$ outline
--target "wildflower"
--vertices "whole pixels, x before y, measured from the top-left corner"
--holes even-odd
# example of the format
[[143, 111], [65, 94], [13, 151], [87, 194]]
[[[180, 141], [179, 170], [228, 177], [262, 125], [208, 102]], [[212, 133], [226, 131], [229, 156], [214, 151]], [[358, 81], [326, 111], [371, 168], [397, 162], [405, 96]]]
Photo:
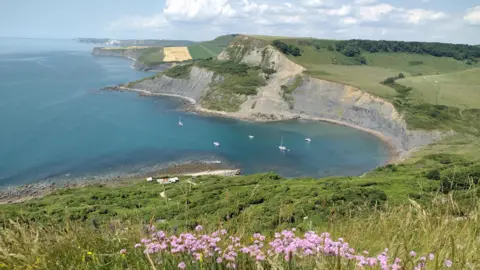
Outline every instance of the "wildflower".
[[428, 259], [432, 261], [432, 259], [433, 261], [435, 257], [433, 253], [431, 253], [428, 255]]
[[412, 257], [416, 257], [416, 252], [414, 251], [410, 251], [409, 255]]
[[426, 257], [422, 256], [421, 258], [420, 256], [420, 261], [424, 261], [422, 262], [426, 261]]
[[220, 264], [221, 262], [222, 264], [222, 260], [223, 261], [221, 257], [218, 257], [216, 260], [216, 262]]
[[195, 227], [195, 231], [202, 231], [203, 229], [204, 228], [200, 225], [198, 225]]
[[127, 253], [127, 250], [125, 249], [121, 249], [120, 251], [120, 255], [121, 254], [123, 255]]
[[447, 259], [444, 263], [445, 267], [450, 268], [453, 264], [453, 262], [452, 261]]
[[183, 269], [187, 268], [186, 267], [186, 265], [183, 261], [178, 264], [178, 268]]
[[134, 248], [138, 248], [141, 247], [141, 244], [138, 243], [134, 245]]

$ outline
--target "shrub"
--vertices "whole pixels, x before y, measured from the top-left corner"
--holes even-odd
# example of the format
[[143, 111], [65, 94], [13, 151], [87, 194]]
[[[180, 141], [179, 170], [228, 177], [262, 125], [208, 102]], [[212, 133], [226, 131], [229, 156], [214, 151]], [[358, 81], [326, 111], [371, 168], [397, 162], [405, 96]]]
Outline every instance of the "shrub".
[[428, 171], [426, 175], [427, 179], [434, 180], [440, 180], [441, 177], [440, 172], [438, 169], [434, 169], [429, 171]]
[[295, 56], [301, 56], [301, 52], [299, 48], [293, 45], [289, 45], [283, 42], [278, 40], [274, 40], [272, 43], [273, 47], [274, 46], [282, 52], [283, 54]]

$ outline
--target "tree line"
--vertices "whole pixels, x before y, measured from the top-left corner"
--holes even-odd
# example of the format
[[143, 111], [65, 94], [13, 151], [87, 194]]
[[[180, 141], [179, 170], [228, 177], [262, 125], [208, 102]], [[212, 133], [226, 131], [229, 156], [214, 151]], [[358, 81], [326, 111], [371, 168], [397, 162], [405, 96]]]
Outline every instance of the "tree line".
[[361, 51], [367, 51], [371, 53], [382, 52], [401, 52], [423, 54], [439, 57], [451, 57], [458, 60], [467, 60], [476, 62], [476, 58], [480, 58], [480, 47], [471, 45], [461, 44], [438, 43], [434, 42], [415, 42], [393, 41], [388, 41], [382, 40], [378, 41], [368, 40], [363, 40], [353, 39], [355, 40], [336, 41], [334, 44], [334, 49], [349, 57], [360, 55]]
[[278, 40], [274, 40], [272, 43], [272, 45], [276, 47], [278, 49], [283, 53], [287, 55], [297, 56], [301, 56], [301, 52], [299, 48], [293, 45], [289, 45], [283, 42]]

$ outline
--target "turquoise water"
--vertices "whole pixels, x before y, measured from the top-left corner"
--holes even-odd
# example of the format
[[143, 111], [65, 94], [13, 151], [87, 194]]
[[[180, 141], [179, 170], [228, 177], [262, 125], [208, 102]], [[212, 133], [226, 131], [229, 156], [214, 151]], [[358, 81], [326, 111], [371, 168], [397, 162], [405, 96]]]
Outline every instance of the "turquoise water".
[[[293, 121], [264, 124], [257, 124], [228, 119], [201, 116], [181, 111], [179, 99], [152, 97], [141, 97], [133, 93], [109, 92], [97, 90], [105, 86], [135, 80], [151, 74], [132, 70], [128, 60], [113, 58], [98, 58], [90, 55], [91, 45], [79, 44], [72, 41], [24, 39], [2, 39], [0, 43], [0, 185], [24, 184], [47, 179], [110, 176], [123, 174], [144, 172], [161, 167], [168, 163], [190, 160], [221, 160], [242, 168], [244, 173], [274, 171], [286, 177], [304, 176], [357, 175], [370, 170], [388, 160], [387, 148], [378, 138], [351, 128], [326, 123]], [[280, 153], [278, 148], [282, 135], [289, 152]], [[177, 126], [178, 116], [182, 116], [184, 127]], [[311, 137], [312, 143], [305, 143], [304, 137]], [[216, 149], [213, 144], [215, 140], [222, 145]], [[247, 135], [255, 135], [251, 141]]]

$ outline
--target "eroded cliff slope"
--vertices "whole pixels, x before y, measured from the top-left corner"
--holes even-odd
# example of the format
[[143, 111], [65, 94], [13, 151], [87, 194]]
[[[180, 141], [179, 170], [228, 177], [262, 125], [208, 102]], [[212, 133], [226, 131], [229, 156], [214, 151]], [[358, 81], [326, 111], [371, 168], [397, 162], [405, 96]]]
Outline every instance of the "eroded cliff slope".
[[193, 66], [185, 78], [173, 78], [163, 75], [135, 84], [132, 88], [148, 90], [153, 93], [165, 93], [186, 96], [199, 102], [198, 109], [227, 116], [256, 121], [266, 121], [298, 118], [324, 120], [354, 126], [374, 133], [382, 137], [392, 145], [402, 158], [410, 150], [433, 142], [440, 139], [443, 133], [435, 131], [409, 130], [403, 117], [392, 104], [386, 101], [353, 87], [309, 77], [303, 73], [305, 68], [294, 63], [270, 45], [256, 39], [246, 36], [238, 36], [231, 45], [218, 56], [218, 60], [244, 63], [262, 70], [271, 70], [267, 74], [261, 73], [267, 82], [264, 86], [257, 88], [256, 94], [250, 95], [234, 94], [242, 102], [234, 112], [217, 108], [213, 109], [206, 109], [203, 100], [207, 96], [212, 95], [213, 87], [224, 79], [220, 73], [203, 68]]

